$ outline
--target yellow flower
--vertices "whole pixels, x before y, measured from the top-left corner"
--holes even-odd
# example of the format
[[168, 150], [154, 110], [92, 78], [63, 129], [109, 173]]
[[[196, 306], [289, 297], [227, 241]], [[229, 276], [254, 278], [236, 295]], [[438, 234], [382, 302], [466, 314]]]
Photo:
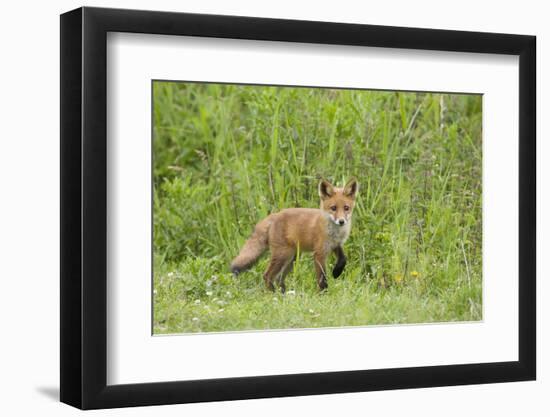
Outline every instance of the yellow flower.
[[399, 284], [400, 283], [403, 281], [403, 276], [400, 274], [396, 274], [394, 277], [394, 281]]
[[414, 270], [412, 271], [411, 272], [411, 276], [415, 278], [420, 278], [420, 273], [418, 271]]

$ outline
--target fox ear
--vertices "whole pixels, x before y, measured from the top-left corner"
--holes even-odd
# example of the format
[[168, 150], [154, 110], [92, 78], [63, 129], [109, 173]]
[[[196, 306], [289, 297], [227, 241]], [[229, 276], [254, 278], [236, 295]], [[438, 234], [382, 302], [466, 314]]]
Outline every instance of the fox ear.
[[334, 186], [327, 181], [328, 180], [322, 179], [319, 184], [319, 195], [321, 199], [325, 199], [331, 197], [334, 193]]
[[344, 188], [344, 194], [350, 197], [355, 198], [356, 194], [358, 190], [358, 183], [356, 179], [352, 177], [347, 183]]

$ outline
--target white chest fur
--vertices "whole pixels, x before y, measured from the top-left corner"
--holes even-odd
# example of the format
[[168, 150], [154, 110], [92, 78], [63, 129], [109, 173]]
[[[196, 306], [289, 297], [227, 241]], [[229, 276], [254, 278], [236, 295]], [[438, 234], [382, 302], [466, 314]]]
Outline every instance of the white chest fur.
[[344, 226], [337, 225], [333, 222], [329, 220], [328, 222], [327, 235], [327, 242], [328, 250], [331, 250], [344, 243], [348, 239], [351, 229], [351, 218]]

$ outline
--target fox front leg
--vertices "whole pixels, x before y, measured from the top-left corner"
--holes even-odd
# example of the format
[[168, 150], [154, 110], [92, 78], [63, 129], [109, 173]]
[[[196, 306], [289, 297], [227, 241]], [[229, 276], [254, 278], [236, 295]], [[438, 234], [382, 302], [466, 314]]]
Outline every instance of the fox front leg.
[[334, 250], [334, 252], [337, 258], [337, 260], [332, 272], [334, 278], [338, 278], [342, 273], [345, 267], [347, 261], [342, 247], [341, 246], [337, 246]]
[[317, 283], [320, 291], [326, 290], [328, 287], [325, 271], [325, 263], [326, 257], [325, 253], [321, 252], [315, 252], [314, 255], [315, 269], [316, 271]]

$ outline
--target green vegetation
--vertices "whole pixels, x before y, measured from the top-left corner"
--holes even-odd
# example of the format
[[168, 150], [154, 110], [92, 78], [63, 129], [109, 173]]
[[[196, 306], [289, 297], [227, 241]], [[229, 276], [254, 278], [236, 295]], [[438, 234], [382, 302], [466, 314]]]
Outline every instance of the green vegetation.
[[[481, 320], [482, 316], [482, 291], [481, 147], [482, 96], [419, 93], [154, 82], [154, 333], [169, 333], [221, 331]], [[262, 277], [268, 258], [264, 257], [251, 270], [233, 278], [228, 267], [257, 222], [270, 213], [289, 207], [319, 207], [317, 186], [320, 175], [340, 185], [352, 175], [361, 183], [350, 238], [344, 247], [349, 263], [340, 279], [329, 278], [328, 292], [318, 293], [310, 254], [302, 252], [287, 280], [287, 295], [266, 291]]]

